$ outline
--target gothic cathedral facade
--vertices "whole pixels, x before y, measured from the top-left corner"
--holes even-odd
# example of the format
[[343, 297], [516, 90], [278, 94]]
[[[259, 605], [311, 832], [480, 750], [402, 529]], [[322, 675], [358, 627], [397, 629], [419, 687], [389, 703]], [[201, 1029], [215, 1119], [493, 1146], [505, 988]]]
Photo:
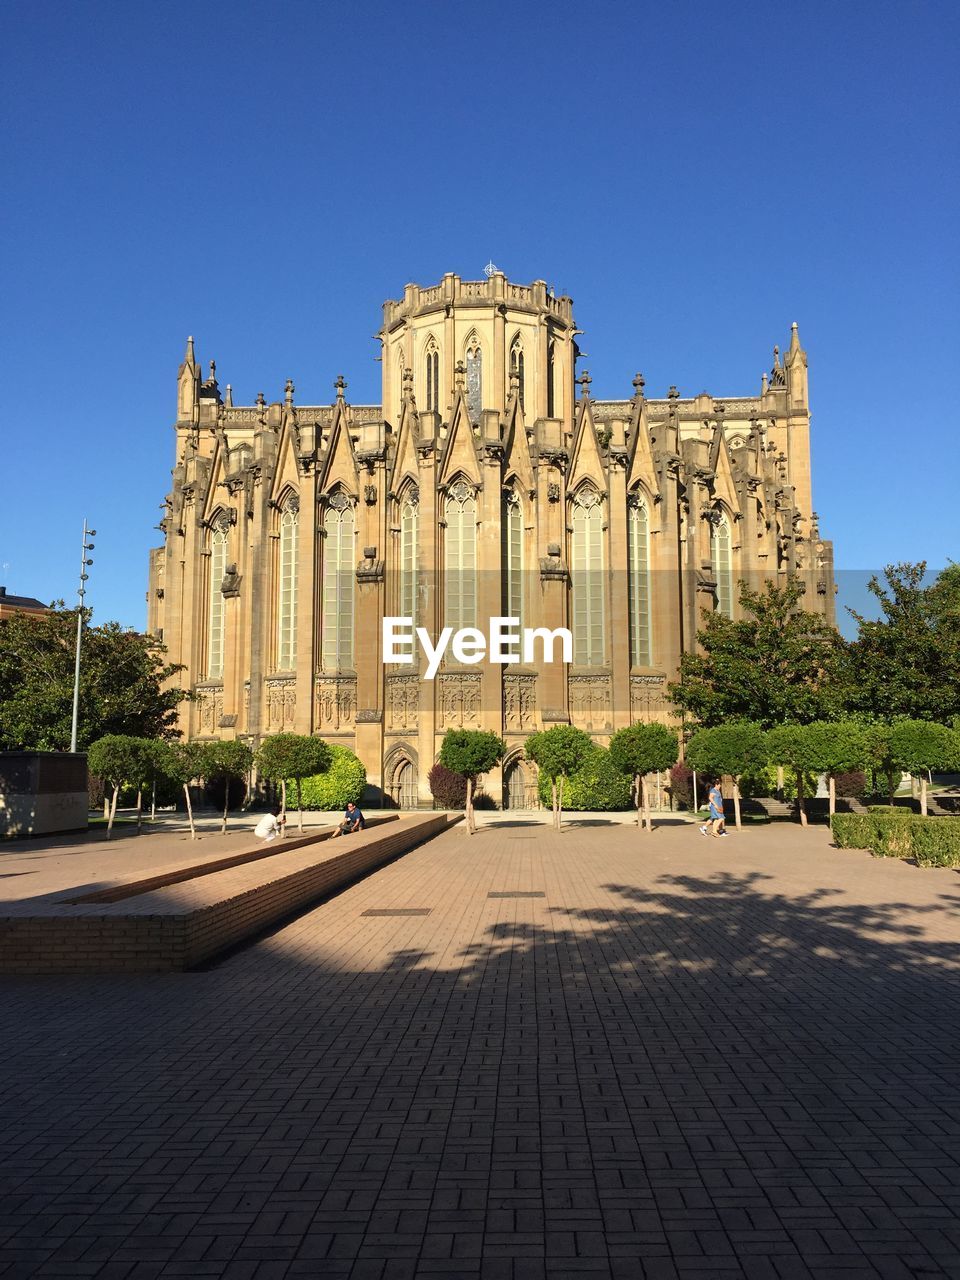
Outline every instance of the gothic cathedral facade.
[[[486, 790], [505, 805], [525, 805], [534, 793], [522, 746], [530, 732], [559, 723], [577, 724], [603, 744], [616, 729], [637, 720], [671, 720], [666, 690], [708, 609], [737, 616], [739, 583], [802, 577], [807, 607], [834, 618], [832, 546], [821, 538], [812, 506], [807, 361], [795, 325], [783, 360], [778, 349], [758, 395], [721, 399], [706, 394], [647, 399], [640, 374], [628, 400], [594, 400], [587, 372], [577, 378], [577, 334], [570, 297], [555, 297], [543, 281], [516, 285], [496, 270], [477, 283], [449, 273], [434, 287], [407, 286], [402, 299], [383, 304], [381, 405], [351, 405], [341, 376], [329, 406], [297, 405], [290, 380], [281, 402], [234, 406], [229, 385], [221, 394], [214, 365], [204, 379], [190, 338], [178, 376], [175, 467], [161, 527], [165, 543], [151, 552], [147, 628], [161, 639], [194, 697], [180, 709], [185, 737], [237, 736], [252, 743], [280, 731], [321, 735], [358, 753], [373, 791], [406, 808], [431, 803], [427, 777], [447, 728], [477, 726], [501, 733], [508, 747], [501, 775], [484, 780]], [[443, 628], [486, 627], [497, 616], [573, 635], [572, 661], [458, 662], [447, 656], [431, 681], [419, 650], [413, 664], [383, 663], [382, 620], [404, 616], [437, 638]]]

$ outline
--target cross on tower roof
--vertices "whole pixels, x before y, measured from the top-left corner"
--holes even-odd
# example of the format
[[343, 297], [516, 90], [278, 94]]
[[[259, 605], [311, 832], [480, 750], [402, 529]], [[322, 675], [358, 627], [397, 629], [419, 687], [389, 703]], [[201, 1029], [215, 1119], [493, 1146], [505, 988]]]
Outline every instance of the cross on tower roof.
[[587, 370], [585, 370], [576, 380], [581, 387], [581, 396], [585, 399], [589, 399], [590, 395], [589, 389], [592, 379]]

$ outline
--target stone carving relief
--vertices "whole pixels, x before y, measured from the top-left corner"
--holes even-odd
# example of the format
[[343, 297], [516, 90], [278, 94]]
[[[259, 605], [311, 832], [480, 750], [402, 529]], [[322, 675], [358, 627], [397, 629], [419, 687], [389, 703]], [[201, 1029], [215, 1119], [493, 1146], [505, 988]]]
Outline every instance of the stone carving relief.
[[660, 675], [635, 675], [630, 678], [631, 722], [663, 722], [671, 713], [666, 704], [665, 685], [665, 677]]
[[611, 691], [609, 675], [591, 675], [589, 676], [570, 676], [569, 681], [569, 690], [571, 719], [574, 724], [588, 731], [602, 732], [612, 729]]
[[390, 676], [387, 681], [387, 731], [410, 732], [417, 730], [419, 718], [419, 702], [420, 680], [419, 676]]
[[439, 727], [444, 730], [450, 728], [466, 728], [481, 727], [481, 698], [482, 678], [479, 673], [467, 673], [449, 672], [439, 675]]
[[334, 732], [353, 723], [356, 715], [356, 680], [352, 678], [334, 678], [318, 676], [315, 679], [315, 716], [317, 729]]
[[200, 686], [196, 690], [199, 732], [201, 736], [214, 735], [219, 727], [221, 718], [223, 714], [223, 685]]
[[535, 725], [536, 711], [536, 677], [532, 675], [506, 675], [504, 679], [504, 724], [507, 731], [523, 731], [533, 729]]
[[267, 730], [273, 733], [293, 730], [296, 710], [296, 683], [294, 679], [286, 678], [266, 679]]

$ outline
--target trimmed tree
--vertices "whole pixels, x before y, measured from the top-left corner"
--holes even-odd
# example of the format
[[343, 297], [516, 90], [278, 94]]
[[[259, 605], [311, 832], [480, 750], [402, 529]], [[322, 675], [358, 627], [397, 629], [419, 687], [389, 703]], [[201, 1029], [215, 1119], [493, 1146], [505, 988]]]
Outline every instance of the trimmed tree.
[[505, 744], [499, 736], [491, 731], [469, 730], [447, 730], [441, 745], [438, 763], [466, 778], [466, 822], [468, 833], [473, 834], [476, 829], [474, 817], [473, 798], [477, 778], [492, 768], [502, 759], [505, 752]]
[[797, 783], [797, 802], [801, 825], [806, 826], [808, 821], [804, 803], [803, 781], [805, 772], [819, 769], [820, 749], [816, 734], [811, 734], [809, 726], [787, 724], [771, 729], [766, 735], [766, 746], [770, 762], [779, 766], [787, 766], [794, 771]]
[[943, 725], [926, 721], [906, 720], [895, 723], [891, 728], [889, 743], [890, 756], [896, 766], [920, 781], [920, 808], [922, 817], [927, 815], [927, 772], [934, 769], [949, 769], [957, 766], [960, 761], [960, 741], [956, 731]]
[[585, 731], [570, 725], [557, 725], [549, 729], [531, 735], [525, 743], [525, 753], [550, 780], [552, 809], [554, 826], [559, 831], [562, 826], [562, 781], [576, 772], [584, 762], [593, 745], [592, 740]]
[[608, 748], [611, 759], [620, 772], [632, 776], [637, 817], [637, 826], [641, 825], [641, 807], [647, 831], [652, 832], [652, 825], [646, 776], [651, 772], [670, 769], [678, 758], [678, 737], [674, 731], [659, 723], [636, 723], [617, 731], [612, 737]]
[[234, 779], [243, 780], [249, 772], [253, 762], [253, 753], [247, 744], [238, 740], [222, 740], [202, 744], [202, 754], [200, 760], [202, 767], [200, 775], [207, 783], [222, 781], [224, 788], [224, 806], [222, 818], [221, 834], [226, 834], [230, 792], [230, 782]]
[[203, 744], [193, 741], [159, 744], [161, 748], [159, 767], [160, 771], [166, 778], [182, 787], [184, 794], [189, 826], [192, 840], [197, 840], [190, 789], [191, 783], [202, 777], [205, 765]]
[[287, 780], [293, 781], [296, 787], [298, 810], [298, 828], [302, 832], [303, 826], [302, 782], [304, 778], [322, 774], [328, 770], [332, 762], [332, 755], [329, 745], [321, 738], [290, 733], [281, 733], [264, 738], [257, 751], [255, 761], [259, 773], [270, 780], [280, 784], [282, 813], [286, 813]]
[[139, 797], [143, 779], [149, 775], [149, 749], [153, 744], [148, 740], [132, 736], [115, 734], [105, 736], [90, 745], [88, 752], [88, 767], [91, 773], [100, 777], [112, 791], [108, 815], [107, 840], [111, 839], [119, 791], [122, 786], [131, 783], [138, 786], [138, 832], [140, 828], [139, 819]]
[[686, 763], [698, 774], [730, 775], [733, 780], [735, 823], [739, 830], [742, 826], [740, 800], [740, 779], [742, 775], [757, 771], [767, 762], [763, 730], [759, 725], [751, 722], [734, 722], [698, 730], [691, 738], [685, 754]]
[[836, 775], [864, 768], [869, 763], [871, 752], [869, 736], [866, 726], [856, 720], [834, 721], [817, 721], [806, 727], [811, 758], [814, 762], [812, 767], [827, 774], [829, 793], [829, 815], [834, 816], [836, 805]]

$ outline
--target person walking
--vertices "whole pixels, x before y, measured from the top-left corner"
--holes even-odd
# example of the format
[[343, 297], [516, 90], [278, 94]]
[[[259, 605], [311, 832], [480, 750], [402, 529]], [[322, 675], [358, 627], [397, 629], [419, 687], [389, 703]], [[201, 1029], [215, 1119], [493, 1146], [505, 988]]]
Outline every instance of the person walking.
[[712, 835], [718, 837], [726, 837], [723, 797], [719, 779], [713, 782], [708, 795], [708, 822], [700, 827], [700, 833], [704, 835]]

